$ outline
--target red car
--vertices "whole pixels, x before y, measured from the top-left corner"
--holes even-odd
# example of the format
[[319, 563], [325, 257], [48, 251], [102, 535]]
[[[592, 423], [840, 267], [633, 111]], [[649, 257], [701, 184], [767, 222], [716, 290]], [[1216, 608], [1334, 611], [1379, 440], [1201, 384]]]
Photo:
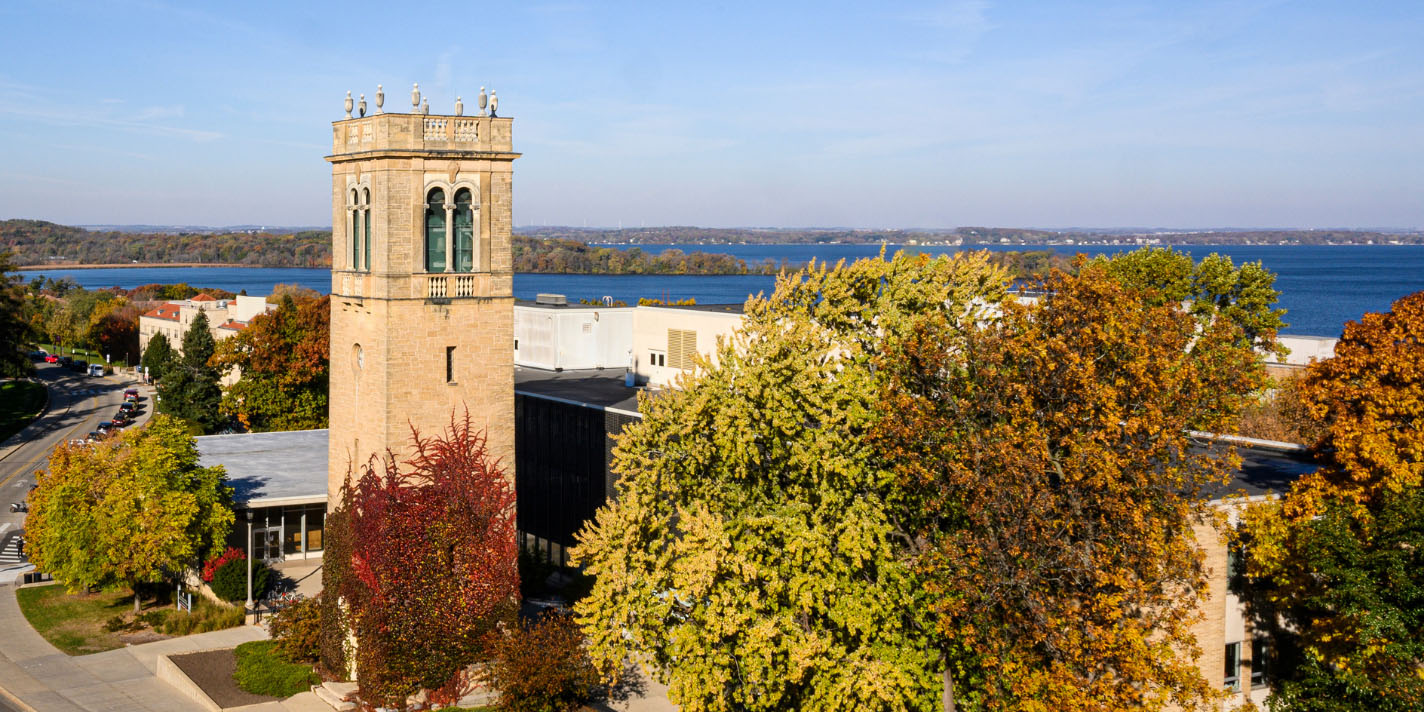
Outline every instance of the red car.
[[53, 354], [47, 354], [43, 360], [47, 363], [56, 363], [59, 361], [59, 357]]

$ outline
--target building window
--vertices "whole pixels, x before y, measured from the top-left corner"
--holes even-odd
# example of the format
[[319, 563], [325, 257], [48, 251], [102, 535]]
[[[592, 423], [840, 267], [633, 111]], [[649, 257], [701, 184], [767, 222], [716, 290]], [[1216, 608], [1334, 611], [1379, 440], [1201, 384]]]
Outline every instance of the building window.
[[317, 505], [307, 508], [305, 519], [305, 546], [307, 552], [323, 551], [323, 541], [325, 505]]
[[673, 368], [685, 370], [691, 370], [694, 366], [694, 357], [697, 352], [697, 334], [695, 330], [667, 329], [667, 356], [668, 364]]
[[445, 353], [446, 383], [454, 383], [454, 358], [455, 346], [447, 346]]
[[369, 189], [363, 189], [363, 228], [362, 232], [363, 238], [363, 247], [364, 255], [362, 263], [368, 272], [371, 268], [371, 238], [370, 223], [371, 219], [370, 200], [370, 193]]
[[351, 256], [350, 269], [355, 270], [360, 270], [360, 244], [359, 219], [360, 215], [358, 195], [356, 190], [351, 190], [350, 226]]
[[461, 272], [471, 272], [474, 268], [474, 251], [472, 195], [470, 189], [462, 188], [455, 194], [454, 229], [455, 233], [454, 238], [455, 262], [454, 271]]
[[443, 189], [435, 188], [429, 192], [425, 214], [425, 268], [427, 272], [443, 272], [446, 268], [446, 253], [445, 248], [446, 234], [445, 195]]
[[666, 357], [664, 353], [654, 351], [650, 352], [649, 363], [652, 366], [656, 366], [660, 367], [666, 365]]
[[1251, 641], [1251, 688], [1260, 688], [1265, 686], [1267, 682], [1268, 657], [1269, 653], [1266, 639], [1257, 637]]
[[1241, 648], [1241, 642], [1226, 643], [1224, 659], [1225, 660], [1223, 685], [1225, 689], [1234, 692], [1240, 692]]

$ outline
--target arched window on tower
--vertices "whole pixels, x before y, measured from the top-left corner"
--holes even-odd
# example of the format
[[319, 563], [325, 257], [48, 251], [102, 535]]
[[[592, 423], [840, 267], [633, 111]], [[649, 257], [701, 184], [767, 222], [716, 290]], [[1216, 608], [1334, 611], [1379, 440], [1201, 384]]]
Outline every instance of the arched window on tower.
[[370, 192], [369, 187], [362, 190], [363, 218], [363, 258], [362, 263], [368, 272], [371, 268], [371, 215]]
[[443, 272], [446, 268], [446, 240], [447, 236], [445, 207], [444, 209], [445, 193], [441, 188], [433, 188], [428, 194], [425, 215], [425, 267], [427, 272]]
[[471, 272], [474, 268], [474, 247], [472, 195], [470, 189], [462, 188], [455, 193], [454, 229], [455, 271], [460, 272]]
[[350, 255], [350, 270], [360, 270], [360, 234], [359, 230], [360, 224], [359, 219], [360, 215], [358, 193], [354, 188], [350, 194], [350, 238], [351, 242]]

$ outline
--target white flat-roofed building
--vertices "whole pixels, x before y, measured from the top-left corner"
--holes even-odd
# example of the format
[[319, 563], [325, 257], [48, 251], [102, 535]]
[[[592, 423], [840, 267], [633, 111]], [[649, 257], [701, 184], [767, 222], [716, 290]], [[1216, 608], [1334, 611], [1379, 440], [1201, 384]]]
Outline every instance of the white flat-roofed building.
[[554, 371], [591, 369], [628, 368], [635, 308], [584, 304], [565, 305], [520, 301], [513, 306], [515, 365]]
[[741, 327], [743, 320], [743, 304], [729, 305], [665, 306], [639, 306], [634, 313], [632, 335], [633, 371], [637, 384], [655, 387], [673, 387], [678, 377], [694, 369], [694, 355], [715, 359], [718, 338], [730, 338]]

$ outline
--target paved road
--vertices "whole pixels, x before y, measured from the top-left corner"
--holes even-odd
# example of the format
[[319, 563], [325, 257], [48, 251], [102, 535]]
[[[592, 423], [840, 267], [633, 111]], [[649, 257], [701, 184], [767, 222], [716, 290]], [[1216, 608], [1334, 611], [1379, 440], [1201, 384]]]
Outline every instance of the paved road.
[[[49, 391], [50, 403], [47, 413], [16, 436], [23, 441], [13, 449], [0, 450], [0, 537], [5, 537], [0, 555], [0, 581], [17, 565], [6, 556], [11, 550], [11, 534], [22, 531], [25, 514], [9, 512], [11, 503], [23, 502], [35, 480], [35, 472], [47, 467], [49, 455], [56, 445], [69, 439], [86, 437], [101, 421], [111, 419], [122, 403], [124, 390], [135, 383], [121, 376], [91, 377], [78, 374], [54, 364], [39, 363], [36, 375]], [[139, 422], [145, 422], [152, 405], [152, 389], [140, 386], [141, 395]]]

